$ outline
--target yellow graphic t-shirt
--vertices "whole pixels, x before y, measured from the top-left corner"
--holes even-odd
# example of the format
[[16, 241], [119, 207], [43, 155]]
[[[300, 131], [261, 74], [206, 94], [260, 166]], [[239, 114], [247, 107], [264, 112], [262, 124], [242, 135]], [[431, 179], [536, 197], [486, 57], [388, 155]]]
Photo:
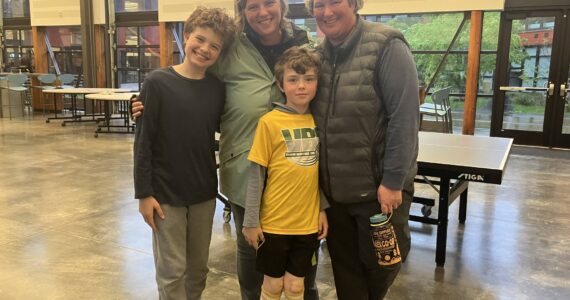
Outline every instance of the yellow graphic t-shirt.
[[319, 142], [313, 117], [309, 114], [301, 115], [274, 110], [261, 117], [259, 122], [252, 147], [248, 159], [251, 161], [267, 168], [267, 180], [261, 203], [260, 220], [261, 227], [264, 232], [276, 234], [301, 235], [318, 232], [319, 197], [318, 180], [318, 158]]

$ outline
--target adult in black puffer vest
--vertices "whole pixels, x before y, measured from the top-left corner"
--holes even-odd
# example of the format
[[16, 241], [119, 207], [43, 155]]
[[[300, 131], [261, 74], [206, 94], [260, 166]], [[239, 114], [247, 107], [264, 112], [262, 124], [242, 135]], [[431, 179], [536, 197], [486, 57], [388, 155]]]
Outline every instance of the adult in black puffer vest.
[[414, 61], [408, 46], [401, 33], [387, 26], [362, 20], [356, 12], [363, 6], [363, 0], [307, 0], [307, 7], [314, 16], [320, 29], [327, 37], [319, 47], [323, 57], [323, 61], [317, 97], [312, 102], [311, 109], [316, 121], [321, 142], [320, 157], [320, 185], [331, 205], [327, 212], [330, 225], [327, 241], [331, 257], [338, 299], [382, 299], [399, 271], [400, 263], [387, 267], [378, 264], [369, 233], [369, 217], [380, 212], [393, 213], [392, 220], [402, 257], [404, 261], [410, 249], [410, 236], [408, 224], [410, 206], [413, 196], [413, 179], [417, 171], [418, 136], [419, 120], [418, 78]]

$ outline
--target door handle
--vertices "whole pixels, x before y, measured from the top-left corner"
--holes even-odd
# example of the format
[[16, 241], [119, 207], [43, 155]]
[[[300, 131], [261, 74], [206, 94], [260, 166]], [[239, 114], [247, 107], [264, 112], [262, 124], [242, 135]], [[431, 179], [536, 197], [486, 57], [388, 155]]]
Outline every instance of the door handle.
[[550, 82], [547, 89], [548, 93], [549, 96], [553, 96], [554, 94], [555, 84], [551, 83]]
[[566, 84], [561, 84], [560, 87], [560, 95], [561, 97], [565, 97], [567, 93], [566, 86]]

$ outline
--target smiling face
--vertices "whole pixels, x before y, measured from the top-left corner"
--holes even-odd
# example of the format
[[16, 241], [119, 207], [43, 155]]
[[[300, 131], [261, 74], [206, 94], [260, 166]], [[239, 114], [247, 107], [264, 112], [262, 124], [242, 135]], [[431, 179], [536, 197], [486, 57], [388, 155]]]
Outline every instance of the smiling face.
[[285, 68], [283, 76], [283, 82], [279, 85], [286, 98], [286, 105], [292, 108], [299, 113], [304, 113], [307, 111], [310, 101], [315, 97], [317, 89], [318, 75], [315, 68], [310, 68], [303, 74], [297, 73], [293, 68]]
[[185, 63], [187, 63], [195, 70], [205, 70], [216, 62], [221, 53], [223, 44], [221, 35], [215, 32], [210, 27], [198, 27], [189, 34], [185, 34]]
[[356, 16], [354, 4], [350, 4], [348, 0], [314, 0], [313, 9], [314, 16], [316, 19], [318, 27], [325, 35], [328, 40], [335, 46], [342, 44], [347, 37], [356, 25]]
[[260, 36], [262, 43], [269, 45], [273, 45], [279, 43], [281, 39], [280, 26], [282, 18], [282, 10], [279, 1], [275, 0], [247, 0], [244, 10], [244, 13], [247, 23], [252, 30]]

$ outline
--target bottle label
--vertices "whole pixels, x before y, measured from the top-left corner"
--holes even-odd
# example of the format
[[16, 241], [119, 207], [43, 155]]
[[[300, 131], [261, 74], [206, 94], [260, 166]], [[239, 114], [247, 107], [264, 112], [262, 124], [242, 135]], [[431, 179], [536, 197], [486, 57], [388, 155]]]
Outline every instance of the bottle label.
[[401, 257], [397, 241], [393, 227], [390, 223], [379, 226], [372, 227], [371, 234], [372, 240], [378, 260], [379, 265], [383, 266], [387, 266], [395, 264], [401, 261]]

